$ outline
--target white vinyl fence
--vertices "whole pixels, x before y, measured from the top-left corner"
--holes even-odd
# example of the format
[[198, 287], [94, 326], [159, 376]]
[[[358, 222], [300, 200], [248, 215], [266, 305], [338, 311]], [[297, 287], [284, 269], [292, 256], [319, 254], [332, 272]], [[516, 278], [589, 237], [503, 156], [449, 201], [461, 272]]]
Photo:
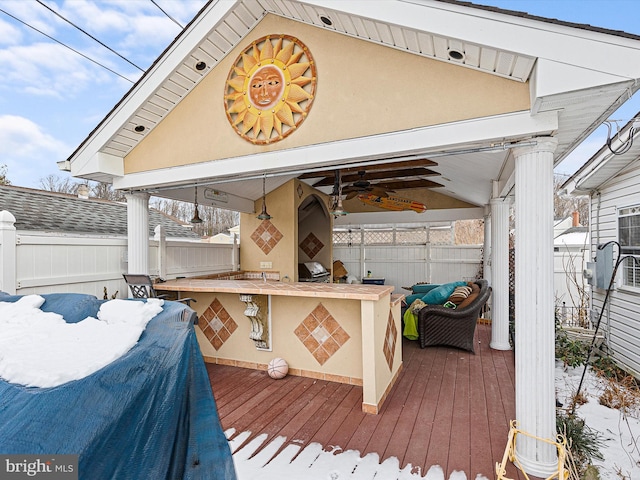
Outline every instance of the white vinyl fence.
[[348, 272], [359, 280], [370, 272], [372, 278], [385, 278], [385, 284], [395, 286], [394, 293], [409, 293], [404, 288], [420, 282], [437, 283], [446, 283], [459, 280], [468, 281], [476, 279], [481, 272], [483, 260], [483, 249], [481, 245], [463, 245], [435, 244], [425, 241], [434, 235], [424, 230], [419, 230], [366, 232], [366, 231], [334, 232], [333, 258], [342, 262]]
[[[106, 290], [109, 298], [117, 292], [117, 298], [127, 298], [129, 294], [122, 275], [127, 272], [127, 239], [99, 236], [54, 234], [50, 232], [17, 232], [13, 226], [14, 217], [6, 212], [0, 212], [0, 290], [11, 294], [86, 293], [102, 298]], [[202, 243], [198, 242], [166, 240], [161, 229], [157, 227], [155, 239], [150, 240], [149, 266], [151, 275], [168, 279], [184, 276], [191, 276], [237, 270], [237, 245]]]

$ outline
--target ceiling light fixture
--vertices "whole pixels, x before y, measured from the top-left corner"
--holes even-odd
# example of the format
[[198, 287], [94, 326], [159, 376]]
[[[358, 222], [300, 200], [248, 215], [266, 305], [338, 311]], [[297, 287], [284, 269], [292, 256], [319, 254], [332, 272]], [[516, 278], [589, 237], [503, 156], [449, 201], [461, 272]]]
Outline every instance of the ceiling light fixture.
[[342, 203], [342, 186], [340, 178], [340, 171], [336, 169], [333, 191], [331, 195], [331, 207], [330, 214], [336, 218], [339, 216], [343, 216], [348, 214], [348, 212], [344, 210]]
[[203, 221], [199, 216], [198, 196], [197, 193], [197, 184], [195, 187], [194, 209], [194, 215], [192, 219], [191, 218], [190, 223], [194, 224], [198, 224], [203, 223]]
[[333, 25], [333, 21], [327, 16], [325, 15], [321, 15], [320, 18], [321, 22], [328, 26], [332, 26]]
[[272, 217], [267, 213], [266, 200], [266, 193], [265, 186], [266, 178], [266, 174], [264, 174], [263, 177], [263, 183], [262, 210], [261, 212], [256, 218], [263, 221], [266, 220], [270, 220]]
[[449, 58], [453, 60], [460, 61], [464, 60], [465, 56], [464, 53], [457, 50], [449, 50], [448, 54]]
[[143, 125], [138, 125], [134, 127], [134, 130], [139, 133], [140, 133], [144, 132], [145, 128], [145, 126]]
[[200, 61], [195, 64], [195, 69], [198, 71], [203, 71], [205, 68], [206, 70], [207, 65], [204, 61]]

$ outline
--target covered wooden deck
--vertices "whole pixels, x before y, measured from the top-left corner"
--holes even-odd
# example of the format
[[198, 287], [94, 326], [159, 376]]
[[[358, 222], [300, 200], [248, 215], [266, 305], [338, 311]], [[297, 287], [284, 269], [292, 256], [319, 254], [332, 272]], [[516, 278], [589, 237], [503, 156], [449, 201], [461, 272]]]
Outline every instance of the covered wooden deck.
[[[409, 464], [412, 472], [425, 475], [431, 466], [440, 464], [447, 479], [453, 471], [465, 472], [467, 479], [475, 479], [478, 473], [490, 479], [495, 477], [495, 464], [503, 457], [510, 422], [515, 416], [515, 375], [513, 351], [498, 351], [490, 349], [490, 326], [478, 325], [476, 332], [476, 354], [445, 347], [431, 347], [421, 350], [417, 343], [404, 340], [404, 367], [379, 415], [364, 414], [361, 410], [362, 387], [292, 376], [277, 381], [269, 378], [265, 372], [228, 366], [208, 364], [208, 370], [222, 425], [225, 431], [233, 429], [230, 440], [247, 431], [235, 453], [239, 451], [259, 435], [268, 435], [262, 446], [279, 437], [286, 438], [271, 458], [278, 456], [289, 444], [303, 448], [313, 442], [322, 445], [325, 450], [358, 451], [363, 456], [372, 452], [378, 453], [380, 463], [391, 457], [397, 457], [401, 470]], [[507, 472], [509, 478], [524, 478], [511, 464]]]

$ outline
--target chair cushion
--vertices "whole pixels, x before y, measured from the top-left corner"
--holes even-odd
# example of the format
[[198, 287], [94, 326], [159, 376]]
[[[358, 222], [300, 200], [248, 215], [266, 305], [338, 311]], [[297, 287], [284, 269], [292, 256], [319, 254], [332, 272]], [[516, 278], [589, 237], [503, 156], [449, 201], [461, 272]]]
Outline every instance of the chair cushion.
[[445, 303], [449, 298], [454, 291], [456, 287], [466, 285], [466, 282], [457, 281], [459, 282], [453, 282], [441, 285], [438, 287], [430, 291], [422, 297], [422, 301], [429, 305], [441, 305]]
[[467, 285], [463, 286], [456, 287], [454, 291], [450, 296], [448, 300], [456, 305], [458, 305], [467, 298], [472, 291], [472, 287]]
[[460, 309], [464, 308], [472, 303], [479, 296], [480, 290], [480, 286], [474, 283], [472, 287], [472, 290], [470, 294], [459, 304], [457, 308]]

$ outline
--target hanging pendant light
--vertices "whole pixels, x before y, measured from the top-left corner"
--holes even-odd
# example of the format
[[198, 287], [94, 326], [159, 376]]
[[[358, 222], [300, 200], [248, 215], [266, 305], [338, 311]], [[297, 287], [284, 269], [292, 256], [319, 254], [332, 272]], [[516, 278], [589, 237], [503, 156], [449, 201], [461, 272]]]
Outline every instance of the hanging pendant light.
[[262, 220], [269, 220], [273, 217], [267, 213], [266, 200], [266, 191], [265, 189], [266, 173], [263, 177], [263, 186], [262, 209], [261, 213], [255, 218]]
[[333, 207], [330, 212], [334, 217], [343, 216], [348, 214], [348, 212], [344, 210], [342, 203], [342, 199], [341, 196], [337, 196], [337, 201], [335, 201]]
[[203, 223], [203, 221], [199, 216], [198, 196], [197, 195], [197, 184], [195, 187], [194, 212], [194, 215], [192, 219], [191, 218], [190, 223], [194, 224], [198, 224]]
[[334, 187], [331, 196], [332, 203], [330, 213], [336, 218], [339, 216], [343, 216], [349, 214], [344, 209], [342, 205], [342, 187], [340, 179], [340, 171], [336, 170], [335, 174]]

